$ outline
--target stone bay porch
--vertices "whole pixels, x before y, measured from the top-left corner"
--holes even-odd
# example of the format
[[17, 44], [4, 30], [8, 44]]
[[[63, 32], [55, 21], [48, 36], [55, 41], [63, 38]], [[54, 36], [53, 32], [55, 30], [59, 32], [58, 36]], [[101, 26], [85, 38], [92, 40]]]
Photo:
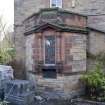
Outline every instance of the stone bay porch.
[[36, 13], [29, 17], [24, 21], [25, 30], [24, 34], [26, 37], [26, 62], [27, 74], [27, 78], [33, 81], [37, 86], [39, 91], [40, 90], [53, 90], [61, 93], [65, 96], [71, 96], [76, 95], [81, 92], [82, 88], [82, 86], [79, 81], [79, 79], [84, 72], [86, 72], [86, 58], [87, 40], [87, 36], [88, 32], [86, 26], [87, 28], [87, 17], [82, 15], [70, 12], [56, 8], [52, 9], [43, 9], [39, 11], [41, 12]]

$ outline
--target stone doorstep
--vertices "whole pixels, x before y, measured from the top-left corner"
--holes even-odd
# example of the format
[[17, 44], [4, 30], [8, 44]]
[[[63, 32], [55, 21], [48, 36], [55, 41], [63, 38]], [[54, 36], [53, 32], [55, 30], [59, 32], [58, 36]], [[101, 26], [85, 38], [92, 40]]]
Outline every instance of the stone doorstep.
[[72, 103], [75, 102], [79, 103], [78, 102], [86, 104], [84, 103], [87, 103], [93, 105], [105, 105], [105, 102], [99, 102], [87, 100], [85, 100], [81, 98], [76, 98], [78, 99], [72, 99], [71, 101]]

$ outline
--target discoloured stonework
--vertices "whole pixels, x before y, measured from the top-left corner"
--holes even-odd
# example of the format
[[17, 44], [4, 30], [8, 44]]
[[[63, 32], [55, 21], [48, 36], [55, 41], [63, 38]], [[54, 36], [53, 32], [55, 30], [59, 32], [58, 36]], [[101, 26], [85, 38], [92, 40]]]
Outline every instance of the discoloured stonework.
[[33, 50], [34, 50], [32, 46], [34, 39], [34, 35], [31, 35], [27, 37], [26, 40], [26, 65], [27, 71], [32, 71], [33, 69], [33, 63], [34, 65], [33, 58]]
[[51, 92], [57, 92], [55, 93], [59, 94], [60, 97], [64, 98], [68, 98], [73, 97], [79, 94], [83, 91], [83, 86], [80, 82], [79, 80], [81, 76], [81, 75], [64, 76], [62, 75], [63, 76], [58, 76], [57, 79], [45, 79], [41, 76], [33, 75], [34, 74], [29, 74], [29, 78], [31, 81], [34, 80], [34, 82], [38, 83], [36, 85], [37, 91], [44, 93], [42, 92], [46, 91]]
[[90, 53], [95, 54], [96, 54], [96, 55], [100, 53], [105, 52], [105, 33], [101, 33], [100, 35], [100, 32], [94, 31], [94, 30], [90, 32], [89, 37], [89, 49], [88, 49]]
[[[25, 38], [23, 34], [23, 24], [22, 22], [28, 17], [32, 14], [37, 12], [42, 8], [49, 8], [50, 6], [50, 0], [42, 0], [44, 1], [40, 0], [15, 0], [14, 5], [15, 8], [14, 9], [15, 13], [14, 11], [14, 21], [15, 33], [14, 31], [15, 35], [15, 47], [16, 45], [17, 56], [16, 58], [19, 62], [19, 60], [23, 60], [24, 63], [25, 54], [24, 56], [25, 50], [24, 50], [25, 48], [25, 43], [22, 42], [25, 42]], [[105, 16], [100, 14], [104, 14], [105, 12], [105, 7], [104, 9], [105, 1], [103, 0], [76, 0], [76, 4], [74, 8], [72, 8], [72, 5], [70, 0], [63, 0], [63, 9], [70, 11], [76, 12], [78, 13], [82, 13], [88, 15], [88, 22], [90, 27], [92, 25], [97, 26], [99, 23], [99, 25], [103, 24], [102, 27], [105, 27], [105, 25], [102, 23], [105, 23]], [[66, 21], [68, 21], [67, 19]], [[93, 16], [90, 16], [91, 15]], [[94, 25], [95, 24], [97, 25]]]
[[[55, 9], [55, 12], [49, 10], [43, 10], [43, 8], [47, 8], [48, 9], [50, 6], [50, 0], [15, 0], [15, 43], [17, 54], [16, 58], [18, 61], [20, 60], [24, 62], [26, 66], [27, 78], [32, 81], [37, 85], [37, 89], [42, 90], [52, 90], [60, 92], [66, 94], [66, 96], [73, 95], [74, 93], [78, 93], [82, 88], [82, 86], [79, 81], [80, 76], [87, 70], [87, 59], [86, 55], [87, 51], [96, 54], [102, 51], [105, 51], [105, 35], [104, 31], [105, 31], [103, 27], [102, 29], [104, 30], [102, 33], [99, 28], [99, 30], [92, 29], [97, 27], [95, 26], [101, 25], [101, 27], [105, 26], [104, 22], [105, 18], [104, 14], [105, 12], [105, 7], [104, 9], [105, 1], [103, 0], [76, 0], [75, 8], [74, 6], [73, 8], [70, 0], [63, 0], [63, 7], [60, 11], [57, 9]], [[44, 65], [44, 56], [43, 58], [44, 53], [43, 40], [45, 36], [52, 36], [53, 34], [56, 38], [56, 63], [54, 69], [56, 69], [57, 74], [57, 78], [55, 79], [47, 79], [43, 78], [42, 68], [43, 69], [49, 68]], [[67, 11], [77, 12], [75, 13], [61, 12], [64, 10], [69, 10]], [[79, 13], [84, 14], [88, 16], [88, 18], [82, 15], [78, 14]], [[87, 28], [85, 28], [89, 26], [90, 28], [88, 29], [89, 33], [87, 32]]]
[[[39, 31], [37, 32], [33, 27], [32, 29], [35, 30], [31, 32], [34, 34], [29, 34], [28, 31], [32, 30], [31, 29], [26, 27], [28, 34], [24, 34], [26, 35], [26, 64], [28, 77], [31, 81], [32, 80], [36, 81], [37, 88], [40, 90], [48, 90], [59, 91], [68, 96], [69, 95], [74, 92], [76, 93], [76, 92], [81, 90], [82, 86], [79, 81], [80, 76], [83, 74], [80, 74], [86, 71], [86, 56], [87, 38], [87, 34], [83, 33], [80, 32], [82, 31], [75, 32], [75, 30], [78, 25], [76, 27], [76, 23], [74, 26], [73, 23], [71, 22], [68, 24], [75, 27], [74, 28], [74, 32], [68, 30], [68, 32], [60, 30], [61, 25], [56, 26], [55, 24], [45, 24], [41, 26], [40, 20], [41, 22], [43, 19], [43, 17], [41, 21], [38, 17], [40, 25], [38, 28]], [[55, 36], [56, 38], [55, 44], [56, 44], [55, 54], [56, 62], [53, 68], [55, 68], [57, 73], [57, 78], [53, 79], [45, 78], [44, 79], [42, 70], [49, 67], [44, 64], [44, 44], [44, 38], [47, 36]], [[76, 20], [73, 18], [75, 24], [75, 20], [80, 25], [81, 25], [81, 29], [85, 27], [86, 25], [87, 24], [82, 24], [84, 22], [77, 19]], [[79, 15], [75, 14], [69, 14], [70, 16], [74, 15], [74, 17], [77, 17]], [[29, 27], [31, 27], [31, 23], [30, 25], [26, 25]], [[82, 16], [80, 16], [81, 20], [83, 18]], [[85, 21], [84, 23], [87, 21], [85, 17]], [[65, 21], [66, 19], [68, 17], [65, 17]], [[28, 20], [26, 20], [25, 25], [27, 21]], [[33, 18], [32, 16], [30, 19]], [[36, 24], [35, 24], [36, 26], [38, 25]], [[65, 25], [66, 27], [66, 22]], [[61, 68], [60, 66], [61, 64]]]

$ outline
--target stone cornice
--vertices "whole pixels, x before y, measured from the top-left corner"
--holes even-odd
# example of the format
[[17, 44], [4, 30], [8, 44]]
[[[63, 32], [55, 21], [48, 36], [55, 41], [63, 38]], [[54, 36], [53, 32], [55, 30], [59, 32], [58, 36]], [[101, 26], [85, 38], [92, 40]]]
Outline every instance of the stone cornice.
[[58, 32], [65, 32], [78, 33], [88, 34], [88, 32], [87, 28], [78, 27], [70, 26], [65, 26], [67, 25], [64, 26], [56, 24], [50, 23], [46, 23], [41, 25], [40, 25], [36, 27], [31, 30], [28, 31], [24, 33], [25, 36], [29, 35], [33, 33], [37, 33], [42, 32], [46, 29], [49, 28], [53, 29]]

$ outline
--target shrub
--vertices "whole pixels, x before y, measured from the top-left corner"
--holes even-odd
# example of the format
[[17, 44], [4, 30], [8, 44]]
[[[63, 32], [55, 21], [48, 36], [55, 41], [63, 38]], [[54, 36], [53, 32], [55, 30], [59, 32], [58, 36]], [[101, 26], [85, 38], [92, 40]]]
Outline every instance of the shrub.
[[10, 49], [9, 47], [8, 49], [6, 48], [1, 50], [0, 48], [0, 64], [6, 64], [14, 59], [15, 55], [15, 49], [13, 48]]
[[86, 95], [92, 99], [95, 99], [100, 101], [101, 99], [101, 101], [105, 100], [105, 75], [102, 69], [101, 68], [101, 67], [98, 63], [95, 68], [93, 68], [95, 69], [88, 72], [88, 73], [81, 77], [82, 80], [86, 87]]

